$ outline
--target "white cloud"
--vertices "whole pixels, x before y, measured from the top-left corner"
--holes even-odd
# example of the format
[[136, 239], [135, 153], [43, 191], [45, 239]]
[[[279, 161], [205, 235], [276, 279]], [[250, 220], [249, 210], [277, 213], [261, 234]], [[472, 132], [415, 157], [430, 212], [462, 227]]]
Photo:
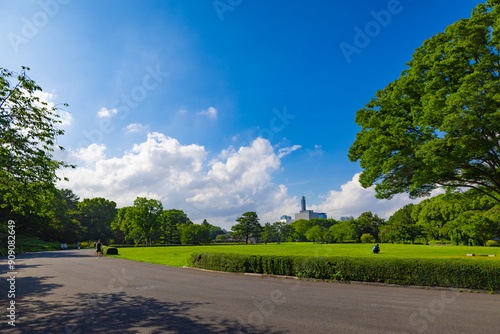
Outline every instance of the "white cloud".
[[[70, 179], [69, 187], [82, 197], [104, 197], [114, 201], [120, 206], [131, 205], [137, 196], [146, 196], [156, 198], [167, 202], [171, 196], [182, 191], [190, 186], [200, 172], [202, 163], [206, 156], [204, 147], [196, 145], [181, 145], [177, 140], [158, 133], [149, 134], [146, 142], [134, 145], [132, 149], [119, 158], [110, 158], [106, 159], [101, 155], [102, 159], [96, 160], [93, 164], [64, 171], [64, 175]], [[80, 150], [77, 154], [81, 160], [85, 160], [89, 149], [97, 150], [100, 146], [92, 143], [88, 149]]]
[[198, 114], [202, 115], [206, 115], [210, 118], [215, 119], [217, 119], [217, 113], [218, 113], [217, 109], [213, 108], [214, 107], [209, 107], [209, 108], [198, 113]]
[[61, 123], [60, 123], [63, 128], [70, 126], [72, 124], [73, 118], [71, 114], [67, 111], [59, 109], [58, 111], [58, 115], [59, 113]]
[[98, 111], [97, 116], [99, 118], [108, 118], [112, 117], [118, 113], [118, 111], [116, 108], [112, 109], [108, 109], [105, 107], [103, 107]]
[[301, 146], [299, 145], [295, 145], [291, 147], [287, 147], [279, 149], [278, 153], [278, 157], [281, 158], [292, 153], [293, 152], [301, 148]]
[[[274, 175], [282, 170], [281, 158], [298, 149], [297, 145], [276, 151], [267, 139], [258, 138], [246, 146], [223, 150], [213, 158], [209, 158], [205, 147], [198, 145], [183, 145], [175, 139], [159, 133], [149, 133], [146, 141], [135, 145], [120, 157], [106, 158], [105, 153], [106, 147], [102, 144], [93, 144], [74, 153], [74, 158], [85, 164], [75, 169], [63, 170], [63, 175], [69, 178], [69, 183], [61, 181], [58, 187], [71, 189], [82, 198], [102, 197], [115, 201], [119, 207], [131, 205], [136, 197], [142, 196], [161, 200], [165, 208], [174, 208], [184, 210], [193, 221], [200, 222], [206, 218], [210, 223], [228, 229], [234, 225], [236, 218], [248, 211], [257, 211], [262, 223], [278, 221], [281, 215], [285, 214], [293, 216], [299, 209], [299, 198], [289, 195], [287, 186], [273, 182]], [[326, 212], [328, 216], [337, 219], [342, 216], [359, 216], [362, 212], [371, 211], [386, 219], [398, 209], [409, 203], [416, 203], [420, 200], [410, 200], [406, 194], [396, 195], [391, 201], [375, 199], [374, 187], [364, 189], [359, 183], [359, 174], [355, 174], [353, 178], [340, 187], [340, 191], [332, 190], [323, 196], [324, 200], [317, 205], [310, 205], [309, 208], [317, 212]]]
[[105, 159], [105, 154], [106, 146], [103, 144], [98, 144], [94, 143], [86, 147], [82, 148], [77, 151], [79, 152], [73, 153], [73, 157], [78, 161], [82, 162], [85, 164], [92, 164], [98, 161]]
[[145, 142], [135, 145], [121, 157], [106, 158], [104, 145], [93, 144], [74, 153], [74, 159], [85, 163], [75, 169], [64, 170], [63, 174], [70, 179], [69, 184], [61, 180], [59, 187], [70, 188], [82, 198], [103, 197], [117, 202], [118, 207], [131, 205], [137, 196], [144, 196], [161, 200], [165, 208], [177, 208], [183, 210], [195, 221], [210, 217], [215, 220], [209, 222], [228, 229], [234, 224], [236, 218], [246, 211], [257, 211], [263, 220], [272, 222], [277, 221], [285, 208], [291, 209], [296, 201], [289, 198], [286, 186], [272, 183], [272, 174], [280, 171], [281, 165], [280, 158], [267, 139], [258, 138], [248, 145], [237, 149], [232, 149], [212, 160], [208, 160], [208, 153], [202, 145], [182, 145], [177, 140], [158, 133], [150, 133]]
[[130, 124], [125, 128], [128, 133], [135, 133], [146, 132], [149, 128], [149, 126], [143, 125], [139, 123], [134, 123]]
[[[367, 188], [363, 188], [359, 182], [360, 173], [356, 173], [351, 180], [341, 186], [341, 191], [330, 190], [324, 201], [318, 205], [310, 206], [314, 211], [327, 213], [328, 217], [332, 217], [337, 220], [342, 216], [350, 216], [357, 217], [364, 212], [370, 211], [374, 214], [377, 213], [380, 217], [388, 219], [392, 214], [407, 204], [412, 203], [417, 204], [424, 198], [416, 199], [410, 199], [407, 194], [400, 194], [396, 195], [390, 200], [382, 200], [375, 197], [376, 194], [374, 186]], [[434, 196], [443, 191], [439, 189], [430, 194]]]

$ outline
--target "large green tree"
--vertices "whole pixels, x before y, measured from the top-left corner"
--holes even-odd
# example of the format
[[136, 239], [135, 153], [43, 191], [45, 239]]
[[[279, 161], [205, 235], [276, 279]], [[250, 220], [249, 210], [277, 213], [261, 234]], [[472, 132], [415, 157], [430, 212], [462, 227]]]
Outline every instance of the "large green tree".
[[292, 236], [295, 241], [299, 241], [302, 242], [307, 241], [306, 232], [313, 226], [314, 226], [312, 221], [310, 220], [303, 219], [299, 219], [295, 221], [294, 221], [290, 224], [293, 228], [293, 234]]
[[412, 198], [428, 195], [435, 187], [444, 187], [452, 190], [458, 187], [475, 188], [500, 202], [500, 145], [499, 141], [500, 125], [500, 82], [499, 78], [500, 60], [500, 6], [498, 0], [491, 0], [484, 4], [477, 5], [470, 19], [462, 19], [426, 41], [417, 49], [408, 65], [399, 78], [377, 93], [370, 103], [356, 113], [356, 123], [362, 127], [349, 151], [350, 161], [359, 161], [363, 170], [359, 182], [365, 187], [375, 186], [378, 198], [390, 198], [397, 193], [408, 192]]
[[180, 228], [183, 225], [192, 223], [185, 212], [183, 210], [173, 209], [164, 210], [161, 216], [161, 232], [161, 236], [163, 243], [170, 244], [178, 244], [182, 243], [181, 237]]
[[240, 239], [244, 239], [247, 245], [250, 237], [259, 238], [261, 234], [262, 230], [262, 226], [260, 225], [258, 215], [254, 212], [246, 212], [240, 217], [236, 219], [237, 224], [232, 227], [232, 231], [231, 235], [236, 238]]
[[113, 232], [113, 238], [116, 243], [132, 243], [139, 240], [141, 236], [140, 232], [136, 229], [133, 222], [134, 212], [134, 207], [124, 207], [117, 210], [117, 213], [111, 225]]
[[163, 211], [163, 205], [159, 200], [153, 199], [148, 199], [144, 197], [137, 197], [134, 201], [134, 205], [131, 214], [132, 218], [131, 219], [134, 230], [141, 235], [141, 239], [151, 246], [152, 239], [158, 235], [159, 233], [161, 222], [161, 218]]
[[261, 237], [264, 242], [273, 242], [278, 240], [278, 234], [277, 225], [272, 224], [268, 222], [263, 226]]
[[61, 135], [65, 132], [56, 126], [60, 122], [57, 108], [49, 106], [47, 102], [40, 99], [38, 92], [42, 91], [41, 87], [28, 77], [26, 73], [29, 68], [23, 67], [20, 75], [0, 67], [0, 206], [7, 207], [11, 210], [24, 213], [31, 212], [39, 212], [41, 206], [47, 204], [46, 195], [53, 192], [54, 185], [58, 178], [55, 172], [62, 167], [70, 167], [63, 162], [55, 159], [52, 154], [56, 149], [64, 149], [56, 144], [56, 137]]
[[415, 205], [413, 204], [408, 204], [397, 211], [391, 216], [386, 224], [380, 227], [379, 237], [382, 241], [395, 242], [393, 241], [402, 242], [409, 242], [414, 243], [416, 238], [420, 237], [422, 234], [422, 227], [416, 224], [416, 219], [412, 217], [412, 212]]
[[116, 203], [103, 198], [95, 198], [89, 199], [87, 198], [78, 203], [79, 213], [79, 219], [78, 219], [85, 230], [85, 236], [89, 241], [94, 240], [101, 239], [101, 241], [106, 242], [112, 236], [111, 225], [117, 213], [116, 207]]

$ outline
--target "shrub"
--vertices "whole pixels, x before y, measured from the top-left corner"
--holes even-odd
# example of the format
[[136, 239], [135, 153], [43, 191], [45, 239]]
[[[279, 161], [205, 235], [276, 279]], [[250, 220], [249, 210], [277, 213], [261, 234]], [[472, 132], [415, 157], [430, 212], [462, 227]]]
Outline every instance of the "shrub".
[[199, 253], [192, 255], [188, 261], [191, 266], [200, 268], [225, 271], [297, 276], [306, 278], [321, 279], [331, 279], [345, 281], [356, 281], [377, 282], [406, 285], [434, 286], [492, 290], [500, 290], [500, 263], [493, 261], [473, 261], [462, 259], [410, 259], [388, 258], [320, 257], [284, 256], [263, 255], [263, 256], [226, 253]]
[[103, 249], [103, 253], [105, 256], [110, 255], [118, 255], [118, 249], [113, 247], [104, 246]]
[[493, 240], [489, 240], [486, 242], [486, 246], [491, 247], [500, 247], [500, 242]]
[[364, 233], [360, 238], [361, 242], [364, 243], [375, 243], [376, 239], [371, 234], [367, 233]]

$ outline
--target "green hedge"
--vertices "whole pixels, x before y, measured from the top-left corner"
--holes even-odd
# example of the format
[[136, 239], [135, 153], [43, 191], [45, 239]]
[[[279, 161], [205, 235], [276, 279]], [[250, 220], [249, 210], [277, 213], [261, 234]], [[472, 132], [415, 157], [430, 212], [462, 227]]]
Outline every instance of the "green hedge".
[[105, 256], [110, 255], [118, 255], [118, 249], [113, 247], [105, 246], [103, 246], [103, 253]]
[[355, 281], [376, 282], [406, 285], [431, 286], [494, 290], [500, 290], [500, 261], [479, 261], [463, 259], [413, 259], [379, 258], [337, 257], [305, 257], [293, 256], [249, 255], [229, 253], [194, 253], [188, 261], [190, 266], [200, 268], [223, 271], [295, 276], [307, 278], [330, 279], [344, 281]]

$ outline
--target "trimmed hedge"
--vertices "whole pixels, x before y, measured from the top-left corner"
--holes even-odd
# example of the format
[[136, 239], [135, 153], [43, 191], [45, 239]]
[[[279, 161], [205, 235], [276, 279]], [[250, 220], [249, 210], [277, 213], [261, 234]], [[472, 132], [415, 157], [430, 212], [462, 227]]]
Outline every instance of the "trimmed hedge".
[[279, 256], [265, 255], [251, 255], [228, 253], [212, 253], [206, 252], [192, 254], [188, 262], [192, 267], [231, 272], [240, 272], [294, 276], [306, 278], [329, 279], [344, 281], [355, 281], [376, 282], [405, 285], [432, 286], [492, 290], [500, 290], [500, 261], [477, 261], [462, 259], [410, 259], [388, 258], [330, 257]]
[[118, 255], [118, 249], [113, 247], [105, 246], [103, 246], [103, 253], [105, 256], [110, 255]]

